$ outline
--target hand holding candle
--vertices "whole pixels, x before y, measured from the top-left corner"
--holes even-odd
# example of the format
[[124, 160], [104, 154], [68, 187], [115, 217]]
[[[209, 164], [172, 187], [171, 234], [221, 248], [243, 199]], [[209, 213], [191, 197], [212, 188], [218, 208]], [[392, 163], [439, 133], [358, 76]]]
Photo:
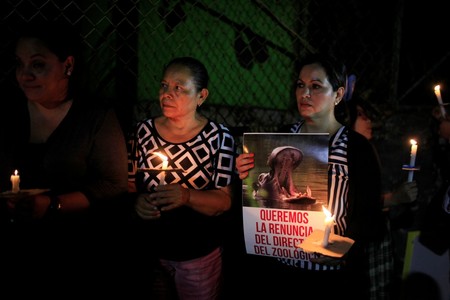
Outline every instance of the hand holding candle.
[[19, 186], [20, 180], [20, 176], [18, 174], [18, 170], [15, 170], [14, 174], [13, 175], [12, 174], [10, 179], [12, 184], [12, 192], [14, 193], [18, 193], [20, 190]]
[[[418, 146], [416, 141], [413, 139], [410, 140], [411, 145], [410, 160], [409, 167], [411, 168], [415, 168], [416, 159], [417, 151]], [[413, 180], [414, 170], [410, 170], [408, 174], [408, 182], [412, 182]]]
[[334, 222], [334, 216], [332, 216], [330, 212], [323, 206], [322, 205], [324, 214], [326, 215], [325, 220], [325, 228], [324, 235], [323, 239], [322, 244], [323, 247], [327, 247], [329, 242], [329, 238]]

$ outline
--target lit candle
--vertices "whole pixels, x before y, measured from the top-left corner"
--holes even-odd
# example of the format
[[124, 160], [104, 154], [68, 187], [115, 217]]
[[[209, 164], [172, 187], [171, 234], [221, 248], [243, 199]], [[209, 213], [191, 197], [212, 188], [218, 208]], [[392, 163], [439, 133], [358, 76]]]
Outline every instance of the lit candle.
[[157, 155], [163, 160], [162, 169], [160, 184], [163, 185], [165, 184], [165, 177], [166, 173], [165, 170], [167, 170], [168, 166], [168, 159], [165, 155], [156, 152], [155, 154]]
[[12, 192], [14, 193], [18, 193], [20, 189], [19, 186], [20, 180], [20, 176], [18, 174], [18, 170], [15, 170], [14, 174], [11, 175], [10, 179], [12, 183]]
[[323, 206], [322, 205], [324, 214], [326, 215], [325, 220], [325, 226], [324, 237], [322, 242], [322, 246], [324, 247], [328, 246], [330, 233], [331, 233], [331, 229], [334, 223], [334, 216], [332, 216], [330, 212]]
[[434, 92], [437, 98], [438, 102], [438, 103], [440, 107], [442, 118], [446, 119], [446, 113], [442, 99], [440, 89], [440, 85], [436, 85], [434, 89]]
[[[417, 151], [418, 146], [416, 141], [413, 139], [410, 140], [411, 145], [410, 160], [409, 167], [411, 168], [415, 168], [416, 159]], [[414, 173], [414, 170], [410, 170], [408, 174], [408, 182], [412, 182]]]
[[243, 145], [243, 153], [247, 154], [248, 152], [249, 154], [249, 150], [247, 146], [245, 145]]

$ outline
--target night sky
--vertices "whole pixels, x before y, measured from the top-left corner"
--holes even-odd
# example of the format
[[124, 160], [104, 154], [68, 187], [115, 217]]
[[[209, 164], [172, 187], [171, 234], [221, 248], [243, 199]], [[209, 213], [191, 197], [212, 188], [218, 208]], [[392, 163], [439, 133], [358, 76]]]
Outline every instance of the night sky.
[[450, 47], [448, 31], [450, 27], [448, 15], [448, 10], [444, 9], [442, 1], [431, 0], [433, 1], [421, 2], [406, 1], [405, 6], [402, 37], [399, 83], [399, 98], [405, 95], [399, 104], [435, 105], [437, 101], [433, 91], [435, 85], [440, 83], [442, 96], [444, 102], [450, 102]]

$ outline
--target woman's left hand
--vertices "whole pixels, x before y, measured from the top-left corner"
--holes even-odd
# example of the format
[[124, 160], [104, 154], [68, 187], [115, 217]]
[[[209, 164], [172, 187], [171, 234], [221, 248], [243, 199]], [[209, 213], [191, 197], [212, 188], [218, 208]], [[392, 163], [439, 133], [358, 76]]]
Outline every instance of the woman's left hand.
[[40, 219], [44, 217], [47, 211], [48, 207], [50, 203], [50, 197], [46, 195], [37, 195], [21, 197], [8, 199], [7, 206], [10, 213], [16, 220], [29, 221], [33, 219]]
[[167, 211], [189, 204], [190, 194], [189, 189], [185, 188], [178, 184], [168, 184], [166, 185], [160, 185], [155, 188], [155, 192], [151, 193], [150, 196], [151, 204], [160, 207], [160, 211]]

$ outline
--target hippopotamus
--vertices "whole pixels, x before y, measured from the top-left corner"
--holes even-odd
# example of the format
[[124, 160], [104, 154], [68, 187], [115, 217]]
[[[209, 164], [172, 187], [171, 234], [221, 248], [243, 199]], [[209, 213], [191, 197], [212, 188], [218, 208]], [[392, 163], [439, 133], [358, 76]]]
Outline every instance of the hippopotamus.
[[253, 194], [255, 198], [278, 200], [282, 201], [302, 198], [307, 197], [312, 198], [310, 188], [304, 194], [298, 191], [293, 181], [292, 174], [293, 170], [297, 168], [301, 163], [303, 159], [303, 153], [300, 149], [290, 146], [275, 147], [268, 158], [267, 163], [270, 169], [270, 171], [266, 173], [261, 173], [258, 177], [257, 181], [253, 185]]

